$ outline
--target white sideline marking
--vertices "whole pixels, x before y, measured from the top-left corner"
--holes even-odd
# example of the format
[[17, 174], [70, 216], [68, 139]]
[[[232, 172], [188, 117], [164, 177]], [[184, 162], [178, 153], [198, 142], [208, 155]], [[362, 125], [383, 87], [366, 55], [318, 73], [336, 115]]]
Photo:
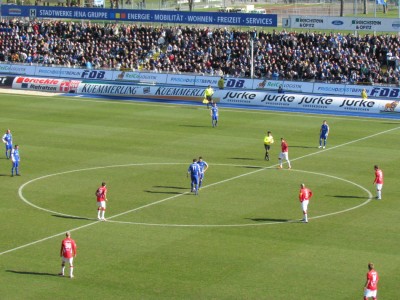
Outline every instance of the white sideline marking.
[[[374, 134], [358, 139], [339, 145], [335, 146], [331, 148], [325, 149], [325, 151], [317, 151], [291, 160], [293, 161], [313, 155], [326, 152], [326, 151], [334, 149], [341, 147], [367, 139], [383, 134], [399, 129], [400, 127], [396, 127], [391, 129]], [[38, 243], [61, 235], [65, 234], [65, 230], [64, 232], [53, 235], [49, 237], [32, 242], [12, 249], [1, 252], [0, 256], [6, 253], [9, 253]], [[175, 195], [175, 196], [163, 199], [146, 205], [127, 212], [116, 215], [111, 217], [111, 218], [120, 216], [127, 213], [157, 204], [174, 198], [179, 195]], [[224, 180], [218, 183], [223, 183], [234, 179], [253, 174], [260, 171], [269, 168], [258, 169], [258, 170], [247, 173]], [[75, 231], [99, 223], [98, 221], [88, 224], [69, 230], [70, 231]], [[21, 188], [27, 184], [20, 187], [18, 192], [21, 196]], [[215, 185], [216, 183], [208, 185], [209, 186]], [[96, 167], [99, 169], [105, 167]], [[70, 173], [77, 171], [69, 171]], [[45, 175], [40, 178], [46, 177]], [[66, 173], [68, 172], [63, 172]], [[360, 206], [356, 207], [357, 208]]]

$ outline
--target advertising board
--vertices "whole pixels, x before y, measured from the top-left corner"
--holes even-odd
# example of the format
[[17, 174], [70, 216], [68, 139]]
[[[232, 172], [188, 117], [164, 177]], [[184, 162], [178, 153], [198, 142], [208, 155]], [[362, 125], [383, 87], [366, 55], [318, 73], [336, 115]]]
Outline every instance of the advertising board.
[[400, 23], [399, 19], [393, 18], [386, 18], [354, 17], [336, 17], [326, 16], [322, 17], [314, 16], [290, 16], [287, 22], [291, 28], [313, 29], [336, 30], [349, 30], [354, 31], [363, 30], [385, 32], [398, 32], [400, 29]]
[[218, 25], [275, 27], [277, 26], [277, 14], [237, 13], [209, 12], [198, 12], [154, 10], [141, 10], [94, 8], [68, 7], [33, 6], [9, 5], [2, 5], [0, 14], [4, 17], [25, 17], [36, 18], [79, 19], [113, 21], [124, 21], [162, 23], [199, 24]]
[[39, 66], [35, 68], [34, 76], [45, 76], [50, 77], [48, 76], [55, 77], [61, 77], [61, 68], [59, 67], [43, 67]]
[[162, 84], [166, 83], [167, 79], [167, 74], [153, 73], [134, 71], [114, 71], [113, 74], [113, 80], [120, 81], [118, 80], [125, 81], [133, 82], [148, 83], [153, 83], [151, 84], [157, 83]]
[[23, 89], [35, 91], [48, 92], [58, 93], [75, 92], [76, 88], [81, 81], [73, 80], [69, 80], [49, 78], [42, 78], [22, 76], [17, 76], [19, 77], [15, 77], [12, 83], [12, 89]]
[[61, 68], [60, 73], [60, 77], [69, 78], [75, 78], [83, 80], [83, 79], [102, 80], [113, 80], [113, 77], [114, 71], [103, 70], [83, 69], [65, 68]]
[[175, 100], [194, 101], [200, 101], [203, 99], [204, 89], [202, 88], [178, 87], [152, 86], [141, 85], [139, 86], [123, 84], [88, 83], [81, 82], [78, 87], [77, 93], [82, 94], [107, 95], [119, 96], [140, 97], [155, 99]]
[[26, 65], [14, 64], [10, 64], [7, 70], [7, 73], [13, 74], [30, 75], [34, 75], [35, 71], [35, 67], [34, 66]]
[[264, 80], [258, 79], [254, 79], [253, 84], [253, 89], [262, 90], [273, 90], [277, 91], [280, 85], [281, 87], [282, 85], [283, 90], [287, 92], [292, 92], [311, 93], [313, 90], [313, 83], [309, 82], [286, 81], [273, 80], [269, 80], [265, 79]]
[[399, 112], [398, 108], [397, 108], [400, 101], [386, 100], [363, 100], [359, 98], [350, 98], [342, 96], [321, 96], [311, 95], [287, 94], [279, 94], [275, 92], [270, 92], [248, 91], [243, 92], [229, 91], [217, 91], [221, 103], [232, 104], [240, 104], [254, 106], [262, 106], [280, 108], [302, 109], [324, 111], [337, 111], [346, 112], [369, 113]]
[[[364, 99], [342, 96], [333, 96], [309, 94], [279, 93], [272, 91], [250, 90], [236, 90], [232, 89], [222, 90], [217, 89], [214, 94], [213, 99], [217, 102], [228, 104], [299, 110], [306, 110], [322, 112], [338, 112], [364, 114], [395, 113], [400, 113], [400, 100], [388, 100]], [[159, 99], [179, 101], [198, 101], [200, 104], [204, 97], [204, 87], [172, 86], [165, 86], [104, 83], [100, 82], [83, 82], [80, 80], [72, 80], [48, 78], [39, 78], [27, 76], [4, 76], [0, 78], [0, 87], [6, 87], [10, 85], [15, 89], [24, 89], [28, 90], [61, 93], [74, 93], [90, 95], [103, 95], [122, 96], [136, 98]], [[379, 93], [383, 90], [375, 90]]]
[[12, 86], [12, 84], [15, 78], [15, 76], [0, 76], [0, 88], [11, 88]]
[[196, 76], [186, 75], [172, 74], [168, 74], [166, 83], [168, 84], [183, 85], [189, 85], [194, 86], [196, 82]]

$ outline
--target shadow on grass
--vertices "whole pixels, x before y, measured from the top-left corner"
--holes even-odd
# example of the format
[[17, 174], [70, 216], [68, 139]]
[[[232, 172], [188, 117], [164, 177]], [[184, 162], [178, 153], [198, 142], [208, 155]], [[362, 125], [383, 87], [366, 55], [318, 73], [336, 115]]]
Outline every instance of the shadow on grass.
[[350, 195], [326, 195], [329, 197], [344, 199], [348, 198], [353, 199], [369, 199], [369, 197], [356, 196]]
[[268, 218], [246, 218], [247, 220], [251, 220], [257, 222], [288, 222], [293, 220], [288, 219], [284, 219]]
[[309, 149], [318, 148], [318, 145], [314, 146], [301, 146], [291, 145], [288, 147], [293, 148], [298, 148]]
[[237, 166], [235, 167], [240, 168], [255, 169], [263, 169], [263, 167], [257, 166]]
[[182, 127], [198, 128], [203, 128], [210, 127], [212, 126], [202, 125], [178, 125]]
[[183, 187], [169, 186], [152, 186], [155, 188], [162, 188], [177, 189], [185, 189], [186, 191], [187, 187]]
[[6, 270], [6, 272], [15, 273], [15, 274], [30, 275], [47, 276], [54, 276], [59, 277], [59, 275], [54, 273], [39, 272], [25, 271], [8, 270]]
[[168, 194], [175, 195], [184, 194], [180, 192], [164, 191], [154, 191], [146, 190], [143, 192], [158, 194]]
[[233, 157], [228, 159], [237, 160], [252, 160], [253, 161], [257, 159], [252, 158], [238, 157]]
[[94, 219], [83, 217], [73, 216], [57, 215], [54, 214], [51, 216], [55, 217], [69, 219], [84, 220], [92, 220]]

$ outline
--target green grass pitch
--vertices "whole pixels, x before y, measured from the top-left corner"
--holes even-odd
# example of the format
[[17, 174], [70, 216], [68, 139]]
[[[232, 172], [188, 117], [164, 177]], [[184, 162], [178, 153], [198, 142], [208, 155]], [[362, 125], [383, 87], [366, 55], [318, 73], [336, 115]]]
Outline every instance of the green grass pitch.
[[[10, 162], [4, 158], [4, 150], [0, 152], [1, 197], [0, 206], [0, 294], [2, 299], [317, 299], [362, 299], [363, 289], [368, 262], [374, 262], [380, 275], [379, 298], [389, 300], [400, 299], [399, 280], [400, 250], [399, 157], [400, 121], [221, 108], [218, 128], [212, 128], [209, 113], [205, 107], [154, 103], [144, 103], [64, 97], [45, 97], [2, 94], [0, 98], [2, 131], [11, 128], [15, 143], [20, 145], [22, 177], [10, 177]], [[60, 269], [59, 246], [66, 230], [70, 230], [78, 246], [73, 280], [56, 276]], [[201, 155], [210, 166], [198, 197], [189, 193], [190, 182], [186, 177], [186, 171], [192, 159]], [[108, 222], [98, 222], [94, 192], [103, 180], [109, 185]], [[309, 207], [310, 223], [304, 224], [295, 221], [302, 218], [298, 195], [299, 185], [303, 182], [315, 192]], [[280, 136], [288, 141], [292, 170], [277, 170]], [[383, 200], [368, 199], [375, 196], [373, 164], [378, 164], [384, 172]], [[319, 128], [325, 118], [331, 129], [327, 150], [318, 149]], [[264, 161], [263, 138], [267, 130], [271, 130], [275, 138], [270, 161]]]

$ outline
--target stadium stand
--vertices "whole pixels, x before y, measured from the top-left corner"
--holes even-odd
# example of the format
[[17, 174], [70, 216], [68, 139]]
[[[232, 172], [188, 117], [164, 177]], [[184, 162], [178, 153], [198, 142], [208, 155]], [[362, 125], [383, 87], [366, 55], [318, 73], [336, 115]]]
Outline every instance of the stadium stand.
[[199, 28], [184, 26], [160, 26], [128, 24], [95, 24], [79, 22], [49, 21], [26, 21], [15, 19], [0, 22], [0, 61], [5, 62], [38, 64], [56, 66], [139, 70], [157, 72], [191, 73], [220, 76], [249, 77], [251, 72], [250, 38], [254, 38], [254, 76], [258, 78], [370, 84], [399, 84], [400, 44], [398, 35], [377, 35], [369, 34], [357, 36], [352, 34], [299, 33], [284, 31], [244, 31], [226, 28]]

